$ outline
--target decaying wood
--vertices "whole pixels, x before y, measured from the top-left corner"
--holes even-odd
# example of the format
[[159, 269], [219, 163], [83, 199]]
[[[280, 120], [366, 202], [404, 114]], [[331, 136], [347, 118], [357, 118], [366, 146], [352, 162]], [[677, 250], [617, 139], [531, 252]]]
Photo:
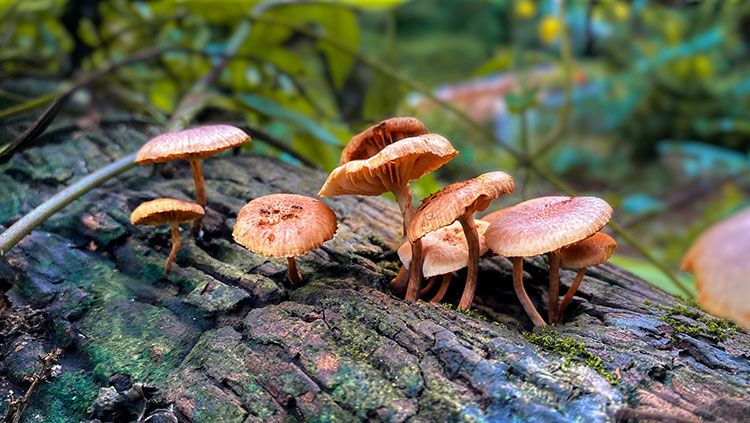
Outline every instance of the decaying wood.
[[[399, 209], [385, 199], [349, 196], [323, 199], [337, 214], [340, 226], [335, 239], [298, 260], [305, 284], [294, 288], [285, 281], [286, 262], [254, 255], [230, 240], [236, 212], [251, 198], [280, 191], [314, 195], [326, 177], [323, 173], [260, 156], [225, 153], [204, 162], [208, 197], [203, 240], [193, 241], [184, 230], [177, 264], [167, 280], [161, 275], [169, 244], [168, 228], [132, 227], [128, 215], [139, 203], [160, 197], [193, 199], [193, 185], [188, 163], [169, 163], [155, 176], [144, 166], [85, 195], [21, 242], [0, 265], [0, 278], [14, 285], [7, 294], [15, 307], [28, 306], [50, 317], [43, 333], [17, 331], [3, 338], [0, 348], [0, 396], [26, 385], [25, 376], [34, 372], [35, 351], [63, 348], [60, 375], [32, 395], [27, 413], [54, 421], [81, 421], [97, 395], [117, 375], [158, 387], [180, 421], [218, 422], [303, 422], [330, 421], [437, 422], [482, 421], [567, 422], [656, 421], [661, 415], [679, 421], [745, 422], [750, 414], [750, 337], [611, 265], [590, 269], [566, 314], [564, 326], [535, 334], [513, 291], [511, 262], [500, 257], [481, 261], [477, 294], [485, 304], [472, 313], [461, 313], [437, 303], [403, 301], [385, 292], [399, 265], [395, 250], [401, 241]], [[7, 225], [71, 181], [137, 148], [153, 134], [121, 127], [104, 133], [83, 133], [68, 139], [54, 139], [16, 155], [0, 169], [0, 224]], [[524, 279], [531, 300], [539, 310], [546, 313], [547, 265], [542, 258], [526, 261]], [[454, 276], [446, 301], [457, 303], [466, 275], [463, 270]], [[576, 273], [562, 270], [561, 281], [568, 288]]]

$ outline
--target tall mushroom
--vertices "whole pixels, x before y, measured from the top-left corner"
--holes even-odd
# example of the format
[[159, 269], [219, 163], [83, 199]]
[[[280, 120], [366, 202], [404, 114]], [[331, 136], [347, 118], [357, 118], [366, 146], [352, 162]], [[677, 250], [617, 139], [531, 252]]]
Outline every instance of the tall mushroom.
[[362, 160], [370, 158], [387, 146], [402, 139], [430, 133], [428, 129], [422, 122], [413, 117], [394, 117], [381, 122], [352, 137], [342, 152], [339, 165], [342, 165], [353, 160]]
[[559, 288], [559, 268], [560, 258], [558, 251], [563, 247], [582, 240], [599, 231], [610, 219], [612, 212], [611, 206], [603, 200], [595, 197], [541, 197], [520, 203], [516, 205], [485, 216], [484, 220], [491, 222], [485, 236], [488, 247], [496, 253], [513, 259], [513, 279], [514, 289], [527, 314], [536, 326], [545, 325], [544, 321], [534, 307], [525, 291], [522, 278], [523, 258], [548, 253], [550, 266], [549, 310], [548, 319], [553, 324], [557, 311]]
[[166, 224], [170, 225], [172, 244], [171, 251], [165, 264], [164, 275], [168, 276], [175, 260], [180, 247], [180, 243], [179, 224], [191, 221], [204, 216], [204, 210], [200, 205], [171, 198], [164, 198], [145, 202], [138, 206], [131, 214], [131, 223], [134, 225], [140, 225], [161, 226]]
[[[142, 165], [165, 162], [177, 159], [189, 161], [194, 178], [196, 201], [201, 207], [205, 208], [207, 203], [204, 179], [200, 161], [205, 159], [221, 151], [238, 146], [251, 140], [250, 136], [240, 129], [229, 125], [206, 125], [180, 131], [165, 133], [150, 140], [138, 151], [135, 162]], [[199, 233], [201, 224], [201, 218], [194, 221], [193, 230]]]
[[617, 244], [615, 240], [608, 235], [601, 232], [598, 232], [592, 236], [576, 243], [561, 248], [559, 252], [561, 267], [578, 269], [576, 277], [560, 303], [557, 312], [554, 323], [558, 324], [562, 324], [564, 313], [581, 283], [586, 272], [586, 268], [603, 264], [613, 255], [617, 248]]
[[[442, 166], [458, 154], [448, 140], [438, 134], [427, 134], [403, 139], [386, 146], [375, 155], [367, 159], [349, 161], [333, 170], [318, 193], [322, 197], [342, 195], [364, 195], [371, 196], [392, 192], [395, 196], [401, 211], [404, 224], [403, 228], [406, 235], [406, 222], [410, 221], [414, 213], [409, 185], [410, 181], [418, 179]], [[402, 286], [393, 286], [394, 290], [400, 291]]]
[[681, 268], [695, 275], [698, 294], [698, 303], [711, 313], [717, 316], [730, 319], [747, 329], [750, 329], [750, 263], [747, 256], [750, 249], [750, 209], [746, 209], [713, 225], [700, 235], [683, 258]]
[[[479, 253], [479, 240], [473, 216], [474, 212], [486, 209], [492, 201], [500, 196], [514, 191], [515, 185], [513, 178], [506, 173], [497, 171], [484, 174], [470, 180], [452, 184], [424, 199], [414, 216], [407, 230], [408, 239], [413, 244], [417, 242], [428, 233], [449, 225], [458, 220], [462, 227], [467, 240], [469, 249], [467, 278], [463, 294], [458, 306], [466, 310], [470, 308], [474, 297], [478, 267]], [[414, 257], [410, 270], [410, 277], [406, 300], [416, 300], [421, 284], [421, 271], [422, 263], [416, 261], [422, 258], [413, 253]]]
[[295, 194], [273, 194], [254, 199], [243, 206], [239, 213], [233, 231], [233, 238], [239, 244], [254, 252], [268, 257], [287, 258], [288, 264], [288, 279], [295, 285], [300, 284], [302, 280], [296, 264], [296, 257], [319, 247], [325, 242], [332, 239], [337, 229], [336, 214], [326, 205], [317, 199]]
[[[465, 234], [459, 221], [429, 233], [422, 238], [423, 278], [434, 278], [444, 274], [438, 292], [429, 302], [441, 302], [449, 285], [452, 274], [466, 266], [469, 261], [469, 249]], [[484, 234], [489, 224], [480, 220], [475, 221], [479, 242], [479, 254], [481, 255], [488, 251], [484, 238]], [[411, 245], [407, 242], [399, 248], [398, 255], [405, 267], [409, 269], [412, 259]]]

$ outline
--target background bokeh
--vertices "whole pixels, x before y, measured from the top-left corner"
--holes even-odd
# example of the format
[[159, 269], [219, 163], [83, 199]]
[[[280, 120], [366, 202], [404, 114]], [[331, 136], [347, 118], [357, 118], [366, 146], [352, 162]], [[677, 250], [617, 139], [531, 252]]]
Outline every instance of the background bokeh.
[[[81, 114], [83, 130], [116, 119], [124, 108], [141, 123], [164, 124], [188, 89], [219, 60], [229, 38], [242, 22], [250, 22], [250, 33], [215, 84], [209, 109], [200, 114], [198, 122], [240, 122], [262, 129], [326, 170], [334, 168], [342, 147], [352, 135], [387, 116], [414, 115], [451, 140], [461, 154], [449, 164], [413, 185], [419, 199], [449, 183], [492, 170], [503, 169], [516, 177], [518, 191], [495, 202], [490, 211], [539, 195], [559, 194], [561, 183], [583, 194], [599, 195], [615, 206], [615, 219], [655, 260], [677, 273], [681, 256], [701, 229], [750, 203], [750, 1], [611, 0], [545, 1], [518, 0], [198, 1], [0, 0], [0, 144], [10, 143], [48, 103], [82, 77], [145, 50], [160, 50], [158, 55], [109, 70], [74, 97], [69, 107]], [[673, 292], [679, 292], [666, 276], [619, 236], [620, 250], [612, 261]], [[257, 141], [246, 148], [296, 161], [289, 153]], [[688, 275], [678, 276], [690, 284]]]

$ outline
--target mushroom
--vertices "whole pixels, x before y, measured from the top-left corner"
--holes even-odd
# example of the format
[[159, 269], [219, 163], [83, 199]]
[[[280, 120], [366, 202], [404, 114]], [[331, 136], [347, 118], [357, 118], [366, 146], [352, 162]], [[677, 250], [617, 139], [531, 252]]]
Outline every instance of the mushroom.
[[559, 288], [559, 270], [560, 256], [558, 252], [561, 248], [589, 237], [600, 230], [610, 219], [612, 212], [611, 206], [603, 200], [595, 197], [541, 197], [523, 202], [516, 205], [493, 213], [483, 218], [491, 223], [485, 234], [488, 247], [496, 253], [513, 259], [513, 281], [514, 289], [523, 307], [535, 326], [545, 325], [544, 321], [532, 304], [523, 286], [523, 258], [548, 253], [550, 269], [549, 309], [548, 320], [553, 324], [557, 311]]
[[[431, 284], [420, 291], [420, 295], [426, 294], [432, 286], [437, 276], [444, 275], [438, 292], [429, 302], [441, 302], [448, 288], [452, 274], [456, 271], [466, 266], [469, 260], [469, 249], [463, 229], [459, 221], [454, 223], [429, 233], [422, 238], [423, 268], [423, 276], [431, 279]], [[475, 220], [479, 243], [479, 255], [483, 254], [489, 250], [484, 241], [484, 234], [489, 224], [480, 220]], [[405, 267], [409, 269], [412, 259], [411, 245], [407, 242], [399, 248], [398, 255]]]
[[131, 223], [134, 225], [140, 225], [161, 226], [166, 224], [170, 225], [172, 244], [171, 251], [165, 264], [164, 275], [168, 276], [175, 260], [177, 253], [180, 248], [180, 243], [179, 224], [191, 221], [204, 216], [204, 210], [200, 205], [193, 203], [170, 198], [164, 198], [146, 202], [139, 205], [131, 214]]
[[[207, 203], [204, 179], [200, 161], [226, 149], [236, 147], [251, 140], [250, 136], [240, 129], [229, 125], [206, 125], [180, 131], [165, 133], [150, 140], [138, 151], [135, 162], [142, 165], [165, 162], [177, 159], [187, 160], [190, 164], [194, 179], [196, 200], [201, 207], [205, 208]], [[201, 218], [193, 223], [193, 229], [198, 233], [201, 225]]]
[[428, 128], [421, 122], [413, 117], [394, 117], [383, 121], [352, 137], [342, 152], [339, 165], [342, 165], [350, 161], [367, 159], [373, 156], [388, 145], [405, 138], [408, 138], [429, 133]]
[[[333, 170], [318, 193], [322, 197], [342, 195], [363, 195], [372, 196], [390, 192], [394, 194], [401, 210], [403, 221], [403, 233], [406, 234], [406, 228], [414, 213], [409, 185], [410, 181], [418, 179], [440, 167], [455, 157], [458, 153], [447, 139], [437, 134], [427, 134], [403, 139], [386, 146], [375, 155], [367, 159], [349, 161]], [[409, 279], [396, 277], [398, 283], [390, 285], [397, 293], [402, 291]]]
[[317, 199], [295, 194], [273, 194], [254, 199], [243, 206], [237, 217], [237, 221], [233, 229], [233, 238], [239, 244], [254, 252], [268, 257], [287, 258], [288, 264], [288, 279], [295, 285], [300, 284], [302, 280], [296, 264], [296, 257], [319, 247], [325, 242], [332, 239], [337, 229], [336, 214], [326, 205]]
[[560, 303], [554, 323], [562, 324], [564, 313], [583, 279], [587, 267], [597, 266], [603, 264], [613, 255], [617, 248], [617, 243], [613, 238], [603, 232], [598, 232], [592, 236], [576, 243], [561, 248], [559, 252], [560, 258], [560, 266], [567, 268], [571, 268], [578, 269], [576, 277]]
[[[410, 223], [407, 232], [409, 241], [414, 244], [428, 233], [449, 225], [458, 220], [462, 227], [467, 240], [469, 250], [467, 266], [468, 270], [466, 282], [463, 294], [458, 306], [466, 310], [470, 308], [474, 297], [478, 269], [479, 251], [479, 239], [473, 216], [475, 211], [482, 211], [488, 207], [491, 201], [504, 194], [513, 192], [515, 187], [514, 179], [506, 173], [497, 171], [484, 174], [470, 180], [452, 184], [424, 199]], [[421, 284], [421, 256], [414, 255], [410, 272], [410, 278], [406, 296], [407, 300], [416, 300]]]
[[747, 256], [750, 249], [750, 209], [746, 209], [711, 226], [699, 236], [682, 259], [681, 268], [695, 275], [698, 294], [698, 303], [708, 311], [717, 316], [730, 319], [746, 329], [750, 329], [750, 273], [750, 261]]

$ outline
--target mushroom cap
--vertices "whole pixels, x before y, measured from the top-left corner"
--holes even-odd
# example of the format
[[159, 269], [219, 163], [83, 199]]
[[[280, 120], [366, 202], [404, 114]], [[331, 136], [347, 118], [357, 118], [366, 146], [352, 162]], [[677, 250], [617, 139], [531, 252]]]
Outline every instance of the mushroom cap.
[[[422, 238], [423, 264], [423, 277], [429, 277], [451, 273], [466, 267], [469, 259], [468, 244], [460, 222], [454, 223], [429, 233]], [[476, 227], [479, 237], [479, 252], [480, 256], [489, 250], [484, 241], [484, 233], [490, 224], [479, 220], [475, 220]], [[398, 255], [405, 267], [409, 268], [412, 259], [411, 244], [406, 241], [398, 250]]]
[[350, 161], [333, 170], [318, 193], [322, 197], [342, 195], [379, 195], [411, 181], [420, 178], [445, 164], [458, 154], [449, 141], [440, 135], [434, 134], [428, 134], [403, 139], [387, 146], [375, 155], [367, 159]]
[[402, 139], [426, 134], [430, 131], [424, 124], [414, 117], [394, 117], [383, 121], [354, 136], [342, 151], [339, 166], [353, 160], [362, 160], [370, 158], [386, 146]]
[[601, 232], [597, 233], [583, 240], [564, 247], [560, 250], [561, 265], [562, 267], [578, 269], [595, 266], [605, 263], [615, 252], [617, 248], [617, 242], [610, 236]]
[[177, 159], [204, 159], [226, 149], [238, 146], [250, 140], [250, 136], [240, 129], [229, 125], [207, 125], [179, 131], [165, 133], [150, 140], [138, 151], [135, 162], [142, 165], [169, 161]]
[[553, 196], [532, 199], [491, 214], [483, 219], [492, 221], [485, 235], [487, 244], [495, 253], [508, 257], [528, 257], [558, 250], [565, 246], [587, 238], [600, 230], [611, 219], [612, 208], [606, 201], [595, 197], [575, 197]]
[[465, 213], [472, 213], [486, 209], [491, 201], [504, 194], [514, 192], [515, 184], [513, 178], [505, 172], [496, 171], [483, 174], [475, 178], [450, 185], [424, 199], [412, 219], [407, 229], [407, 235], [410, 242], [414, 242], [429, 233], [452, 223]]
[[683, 258], [681, 265], [682, 270], [690, 272], [696, 276], [699, 304], [712, 314], [732, 320], [744, 327], [750, 329], [750, 276], [750, 261], [747, 256], [750, 249], [750, 209], [746, 209], [713, 225], [700, 235]]
[[131, 223], [135, 225], [144, 225], [159, 226], [167, 224], [171, 222], [180, 223], [188, 222], [204, 215], [204, 210], [200, 205], [190, 202], [169, 198], [163, 198], [146, 202], [139, 205], [131, 214]]
[[336, 214], [326, 205], [320, 201], [310, 197], [293, 194], [273, 194], [254, 199], [241, 208], [233, 232], [233, 237], [236, 242], [254, 252], [270, 257], [284, 258], [301, 255], [321, 246], [324, 242], [332, 239], [337, 229]]

